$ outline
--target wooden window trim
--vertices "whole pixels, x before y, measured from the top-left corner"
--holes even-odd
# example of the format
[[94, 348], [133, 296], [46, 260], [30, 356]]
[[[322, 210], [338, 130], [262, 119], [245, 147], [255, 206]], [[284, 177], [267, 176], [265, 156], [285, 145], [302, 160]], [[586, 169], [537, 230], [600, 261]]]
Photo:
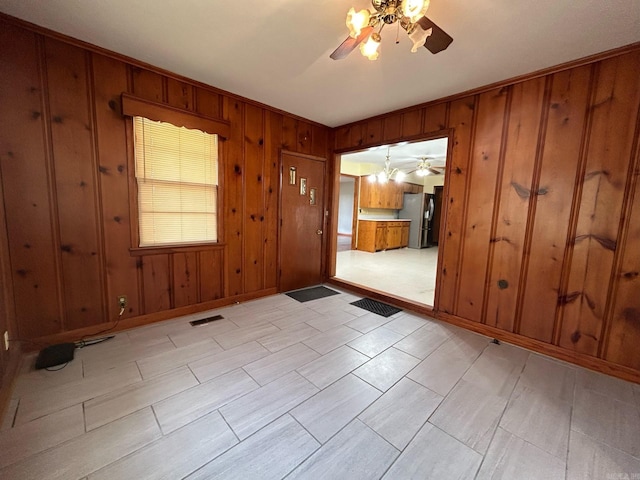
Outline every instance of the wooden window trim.
[[[130, 244], [129, 252], [131, 256], [140, 256], [167, 253], [180, 253], [184, 252], [221, 249], [225, 247], [223, 214], [224, 210], [222, 191], [224, 187], [223, 183], [224, 175], [225, 141], [229, 138], [230, 125], [228, 121], [217, 119], [163, 104], [136, 97], [126, 93], [122, 93], [122, 112], [125, 122], [127, 153], [127, 169], [129, 200]], [[137, 183], [135, 175], [134, 129], [133, 116], [141, 116], [156, 121], [167, 122], [180, 127], [193, 128], [218, 135], [218, 182], [217, 189], [218, 243], [196, 243], [192, 244], [140, 247], [137, 189]]]

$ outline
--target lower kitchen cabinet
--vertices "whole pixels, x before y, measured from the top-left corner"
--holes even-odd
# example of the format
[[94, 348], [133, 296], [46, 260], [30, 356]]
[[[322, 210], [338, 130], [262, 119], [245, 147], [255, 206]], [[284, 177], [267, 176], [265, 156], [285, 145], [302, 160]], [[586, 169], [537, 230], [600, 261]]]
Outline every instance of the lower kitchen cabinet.
[[359, 220], [357, 234], [358, 234], [357, 245], [357, 249], [362, 251], [373, 252], [390, 249], [408, 247], [409, 227], [409, 221], [377, 220]]

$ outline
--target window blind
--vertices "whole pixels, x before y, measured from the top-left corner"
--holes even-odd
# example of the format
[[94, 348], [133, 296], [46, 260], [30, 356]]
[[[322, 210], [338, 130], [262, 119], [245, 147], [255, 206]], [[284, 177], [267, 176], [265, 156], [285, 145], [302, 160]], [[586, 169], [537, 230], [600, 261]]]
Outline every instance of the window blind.
[[135, 168], [138, 191], [138, 208], [140, 247], [149, 246], [210, 242], [217, 242], [218, 135], [176, 126], [169, 123], [153, 121], [142, 117], [134, 117], [135, 155]]

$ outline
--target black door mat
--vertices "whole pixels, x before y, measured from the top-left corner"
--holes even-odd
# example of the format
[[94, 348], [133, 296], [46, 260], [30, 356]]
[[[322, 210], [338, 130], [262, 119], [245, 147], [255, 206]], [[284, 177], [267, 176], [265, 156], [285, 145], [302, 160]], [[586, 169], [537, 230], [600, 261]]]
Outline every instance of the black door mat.
[[366, 310], [384, 317], [389, 317], [403, 310], [387, 304], [368, 298], [364, 298], [350, 303], [353, 305]]
[[302, 303], [309, 301], [331, 296], [341, 293], [322, 286], [313, 287], [289, 292], [286, 293], [286, 295]]

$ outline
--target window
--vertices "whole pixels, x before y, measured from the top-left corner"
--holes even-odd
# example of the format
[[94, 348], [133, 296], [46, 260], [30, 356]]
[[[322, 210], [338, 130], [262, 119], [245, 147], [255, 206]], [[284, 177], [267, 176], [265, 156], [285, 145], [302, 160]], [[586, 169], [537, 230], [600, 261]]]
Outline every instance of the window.
[[198, 243], [217, 242], [218, 139], [217, 135], [173, 125], [169, 123], [153, 121], [143, 117], [134, 116], [135, 173], [138, 193], [138, 215], [140, 247]]

